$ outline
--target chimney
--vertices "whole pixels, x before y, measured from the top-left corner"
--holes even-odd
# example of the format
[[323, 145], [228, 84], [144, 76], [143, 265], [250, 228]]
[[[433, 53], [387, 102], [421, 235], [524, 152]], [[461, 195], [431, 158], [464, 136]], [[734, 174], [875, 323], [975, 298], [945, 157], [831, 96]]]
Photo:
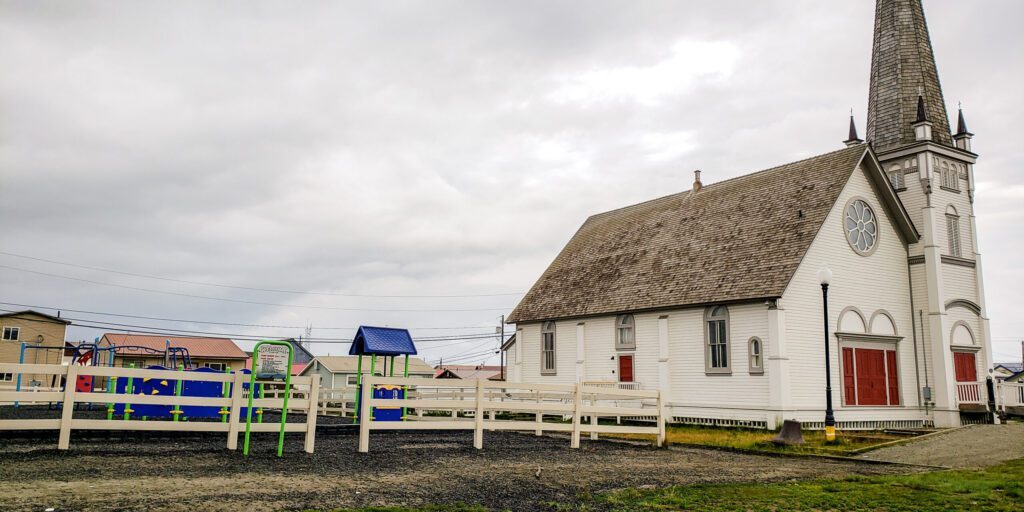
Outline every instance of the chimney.
[[700, 177], [701, 170], [695, 170], [694, 173], [695, 179], [693, 185], [693, 192], [699, 192], [702, 188], [702, 183]]

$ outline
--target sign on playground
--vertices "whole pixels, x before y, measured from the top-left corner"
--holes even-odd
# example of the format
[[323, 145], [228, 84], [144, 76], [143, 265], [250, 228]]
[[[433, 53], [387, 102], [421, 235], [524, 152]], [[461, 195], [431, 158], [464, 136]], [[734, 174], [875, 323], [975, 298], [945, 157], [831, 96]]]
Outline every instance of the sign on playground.
[[290, 347], [282, 345], [277, 345], [265, 344], [258, 347], [257, 352], [254, 356], [254, 372], [257, 378], [264, 379], [283, 379], [290, 374], [289, 364], [290, 354]]

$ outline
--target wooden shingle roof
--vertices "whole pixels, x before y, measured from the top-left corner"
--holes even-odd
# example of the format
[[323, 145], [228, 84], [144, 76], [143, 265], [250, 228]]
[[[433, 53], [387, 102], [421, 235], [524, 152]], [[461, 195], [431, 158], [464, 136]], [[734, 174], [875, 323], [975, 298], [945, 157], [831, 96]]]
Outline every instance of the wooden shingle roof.
[[[870, 151], [866, 143], [706, 186], [698, 192], [687, 191], [596, 215], [586, 221], [509, 316], [509, 323], [516, 323], [683, 306], [780, 297], [851, 174]], [[876, 179], [885, 181], [881, 171]]]

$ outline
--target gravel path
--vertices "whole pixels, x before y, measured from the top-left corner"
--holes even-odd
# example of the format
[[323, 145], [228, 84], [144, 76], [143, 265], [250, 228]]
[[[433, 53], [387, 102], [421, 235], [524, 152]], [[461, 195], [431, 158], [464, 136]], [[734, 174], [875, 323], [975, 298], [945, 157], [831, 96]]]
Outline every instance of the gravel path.
[[515, 511], [545, 509], [549, 503], [569, 503], [582, 494], [626, 487], [719, 482], [766, 482], [854, 474], [874, 474], [919, 471], [910, 467], [812, 458], [773, 457], [696, 449], [660, 449], [613, 442], [584, 440], [581, 449], [570, 449], [568, 439], [499, 432], [486, 432], [484, 450], [472, 449], [472, 432], [377, 432], [372, 435], [370, 454], [356, 454], [357, 436], [348, 434], [318, 436], [315, 454], [303, 454], [301, 436], [287, 438], [284, 459], [274, 458], [275, 435], [255, 435], [252, 458], [225, 450], [222, 434], [202, 439], [98, 441], [72, 439], [71, 451], [58, 452], [52, 440], [0, 439], [0, 510], [41, 510], [50, 506], [60, 510], [262, 510], [465, 503]]
[[1005, 461], [1024, 457], [1024, 423], [999, 425], [974, 425], [929, 436], [925, 438], [904, 444], [872, 451], [865, 454], [859, 458], [869, 460], [963, 468], [978, 468], [994, 465]]

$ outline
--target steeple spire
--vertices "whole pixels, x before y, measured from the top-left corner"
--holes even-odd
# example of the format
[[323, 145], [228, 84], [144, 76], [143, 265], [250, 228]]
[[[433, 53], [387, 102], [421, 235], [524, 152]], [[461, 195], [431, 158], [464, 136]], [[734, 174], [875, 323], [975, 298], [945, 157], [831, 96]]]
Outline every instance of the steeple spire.
[[964, 116], [963, 112], [962, 107], [958, 107], [958, 122], [956, 136], [964, 135], [971, 135], [967, 127]]
[[944, 145], [953, 146], [947, 114], [922, 6], [920, 0], [877, 0], [871, 70], [866, 138], [879, 151], [883, 152], [918, 141], [913, 125], [924, 120], [933, 124], [931, 140]]
[[849, 121], [849, 132], [848, 139], [843, 142], [848, 146], [853, 146], [864, 142], [858, 136], [854, 120], [852, 108]]

